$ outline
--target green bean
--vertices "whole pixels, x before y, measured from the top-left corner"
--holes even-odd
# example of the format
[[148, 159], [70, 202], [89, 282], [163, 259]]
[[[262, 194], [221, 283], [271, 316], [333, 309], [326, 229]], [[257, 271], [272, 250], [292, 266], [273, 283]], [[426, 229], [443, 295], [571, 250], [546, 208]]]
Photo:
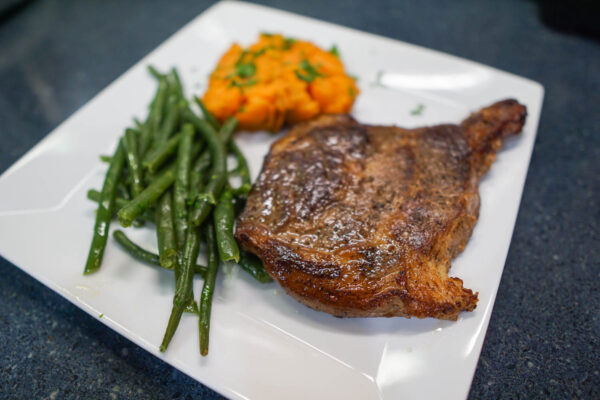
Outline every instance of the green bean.
[[173, 305], [171, 313], [168, 322], [167, 327], [164, 334], [163, 339], [159, 348], [160, 352], [165, 352], [179, 324], [182, 315], [186, 307]]
[[216, 239], [220, 258], [223, 262], [234, 260], [232, 261], [238, 262], [240, 257], [239, 248], [233, 234], [234, 214], [233, 195], [230, 188], [226, 187], [221, 194], [218, 202], [213, 213], [215, 231], [216, 233]]
[[[135, 128], [130, 127], [125, 129], [127, 130], [127, 129], [131, 130], [136, 137], [136, 139], [138, 138], [141, 132], [139, 128], [137, 127], [137, 123]], [[136, 122], [135, 118], [134, 120], [134, 124]]]
[[163, 117], [165, 106], [168, 96], [168, 86], [166, 78], [151, 66], [148, 66], [148, 70], [158, 80], [158, 86], [154, 97], [150, 104], [149, 113], [145, 123], [144, 124], [144, 130], [140, 126], [141, 136], [139, 154], [142, 159], [155, 140], [158, 133]]
[[245, 184], [243, 184], [237, 188], [233, 188], [232, 191], [234, 197], [237, 198], [243, 197], [247, 197], [251, 190], [252, 186], [249, 184], [243, 183]]
[[167, 142], [160, 145], [148, 153], [144, 159], [143, 166], [152, 174], [156, 173], [158, 170], [169, 157], [175, 153], [178, 147], [181, 136], [180, 134], [176, 134], [176, 135], [169, 139]]
[[161, 77], [159, 80], [159, 84], [155, 98], [152, 103], [149, 116], [148, 117], [148, 122], [150, 129], [151, 137], [154, 142], [156, 142], [158, 137], [161, 125], [163, 122], [163, 114], [165, 111], [165, 106], [167, 102], [168, 90], [168, 85], [165, 77]]
[[[192, 168], [190, 180], [190, 189], [189, 202], [195, 202], [200, 192], [202, 185], [202, 180], [205, 171], [211, 164], [211, 153], [210, 149], [205, 149], [197, 159]], [[219, 135], [219, 139], [224, 146], [230, 140], [234, 130], [228, 129], [224, 131], [222, 130]]]
[[184, 312], [191, 313], [198, 315], [199, 315], [199, 309], [196, 301], [192, 299], [191, 300], [186, 306], [184, 310]]
[[[87, 197], [92, 201], [99, 202], [102, 194], [98, 191], [93, 189], [89, 189], [87, 193]], [[119, 197], [115, 197], [115, 214], [121, 208], [128, 204], [130, 201]], [[147, 213], [142, 213], [136, 218], [143, 221], [147, 221], [154, 222], [154, 217]]]
[[[87, 193], [87, 198], [95, 202], [99, 202], [101, 197], [101, 193], [98, 191], [94, 189], [89, 189]], [[120, 207], [128, 202], [128, 200], [116, 197], [115, 200], [115, 204], [116, 208], [120, 208]]]
[[263, 265], [260, 259], [253, 254], [245, 251], [241, 251], [240, 255], [240, 259], [239, 266], [248, 273], [254, 278], [258, 281], [262, 283], [267, 283], [272, 281], [272, 279], [265, 270]]
[[[134, 258], [148, 264], [160, 267], [167, 270], [172, 270], [161, 265], [158, 255], [144, 249], [129, 239], [123, 231], [115, 230], [112, 235], [121, 246], [127, 252]], [[203, 276], [206, 272], [206, 267], [201, 265], [196, 264], [194, 268], [194, 273]]]
[[132, 194], [135, 198], [143, 189], [143, 184], [142, 173], [138, 155], [138, 149], [137, 136], [135, 131], [131, 129], [126, 129], [124, 140], [124, 142], [129, 170], [129, 174], [131, 178], [131, 186]]
[[186, 231], [186, 237], [182, 259], [181, 268], [182, 266], [181, 277], [181, 284], [179, 284], [174, 297], [175, 304], [186, 305], [193, 296], [193, 289], [192, 280], [194, 268], [198, 256], [201, 236], [199, 228], [191, 228]]
[[149, 134], [148, 125], [136, 118], [134, 118], [134, 122], [136, 127], [137, 135], [137, 149], [138, 157], [141, 161], [143, 158], [143, 154], [146, 150], [142, 143], [145, 139], [144, 136]]
[[[113, 237], [132, 257], [145, 263], [173, 270], [176, 283], [172, 309], [160, 348], [164, 353], [172, 339], [185, 311], [199, 314], [199, 337], [200, 351], [203, 356], [208, 355], [211, 310], [220, 259], [224, 261], [235, 261], [261, 283], [271, 280], [259, 260], [249, 253], [240, 251], [233, 234], [236, 207], [243, 206], [251, 185], [248, 163], [239, 147], [231, 139], [239, 121], [232, 117], [222, 124], [211, 114], [199, 98], [195, 99], [205, 117], [204, 121], [191, 111], [185, 98], [181, 81], [175, 67], [164, 75], [150, 65], [147, 69], [159, 82], [145, 122], [134, 120], [136, 128], [127, 129], [114, 155], [101, 158], [110, 164], [101, 193], [93, 190], [88, 191], [88, 198], [99, 202], [94, 235], [84, 274], [91, 273], [99, 268], [108, 233], [110, 219], [116, 214], [119, 222], [124, 227], [148, 219], [156, 222], [158, 245], [158, 255], [134, 243], [120, 230], [114, 230]], [[207, 246], [207, 267], [198, 265], [196, 261], [200, 246], [201, 229], [205, 230]], [[194, 301], [193, 279], [196, 272], [205, 278], [199, 302]], [[227, 171], [227, 154], [233, 154], [237, 161], [236, 169]], [[229, 184], [228, 176], [240, 176], [241, 185], [235, 189]], [[204, 142], [207, 148], [198, 156]], [[194, 143], [194, 136], [201, 138]]]
[[167, 78], [173, 89], [180, 99], [185, 99], [183, 88], [179, 75], [176, 69], [172, 68], [167, 76]]
[[[215, 200], [219, 195], [227, 178], [226, 173], [226, 155], [225, 148], [223, 144], [212, 127], [205, 121], [201, 120], [188, 109], [185, 115], [187, 120], [192, 123], [195, 127], [203, 136], [208, 145], [211, 152], [212, 164], [209, 181], [206, 186], [203, 194], [199, 196], [192, 211], [190, 221], [192, 226], [199, 226], [207, 217], [216, 201]], [[229, 131], [234, 131], [237, 124], [237, 120], [233, 118], [228, 120], [222, 129], [222, 136], [226, 136]]]
[[175, 176], [175, 170], [174, 166], [170, 166], [150, 183], [145, 189], [118, 212], [118, 219], [121, 226], [126, 227], [130, 226], [135, 218], [152, 206], [165, 190], [173, 184]]
[[227, 145], [233, 141], [231, 139], [238, 125], [238, 121], [235, 117], [231, 117], [227, 119], [218, 132], [218, 136], [220, 141], [227, 150]]
[[203, 102], [199, 97], [195, 97], [194, 99], [200, 108], [204, 117], [209, 124], [217, 131], [221, 130], [221, 126], [217, 119], [210, 113]]
[[120, 140], [106, 174], [96, 215], [94, 228], [94, 232], [85, 267], [84, 274], [89, 274], [94, 272], [100, 268], [101, 263], [109, 231], [109, 226], [114, 210], [115, 196], [117, 184], [122, 172], [125, 162], [125, 150], [124, 152], [122, 141]]
[[[175, 164], [172, 164], [165, 168], [162, 173], [155, 178], [140, 194], [133, 199], [118, 212], [119, 223], [124, 227], [130, 226], [134, 219], [152, 206], [165, 190], [173, 184], [175, 176]], [[200, 144], [194, 144], [192, 152], [192, 158], [196, 156], [200, 150]]]
[[239, 147], [232, 139], [229, 143], [229, 148], [234, 154], [236, 158], [237, 162], [237, 167], [235, 168], [239, 170], [238, 173], [241, 179], [243, 184], [251, 185], [251, 180], [250, 176], [248, 163], [244, 155]]
[[[247, 195], [251, 187], [251, 183], [248, 164], [245, 157], [237, 145], [232, 139], [230, 142], [230, 138], [237, 126], [237, 120], [234, 125], [230, 126], [226, 132], [220, 131], [220, 137], [221, 141], [225, 146], [229, 141], [229, 150], [234, 153], [237, 161], [237, 165], [233, 173], [240, 176], [242, 180], [242, 185], [237, 190], [238, 194], [236, 194], [234, 190], [234, 195], [245, 194]], [[220, 130], [221, 126], [214, 116], [208, 111], [200, 98], [195, 98], [195, 100], [201, 109], [205, 118], [216, 130]]]
[[157, 71], [152, 65], [148, 65], [148, 67], [147, 68], [151, 75], [158, 80], [159, 80], [164, 77], [164, 75]]
[[186, 307], [193, 298], [193, 276], [195, 261], [198, 255], [199, 249], [200, 237], [199, 228], [190, 228], [187, 231], [181, 266], [181, 274], [177, 282], [176, 290], [173, 301], [173, 306], [167, 327], [159, 351], [164, 352], [167, 348], [176, 330], [182, 315]]
[[100, 155], [99, 157], [102, 162], [106, 163], [110, 163], [112, 161], [112, 157], [107, 155]]
[[251, 180], [249, 171], [249, 167], [246, 159], [240, 148], [238, 146], [232, 139], [229, 143], [229, 148], [234, 154], [236, 158], [237, 162], [237, 168], [236, 166], [237, 174], [240, 176], [242, 183], [239, 188], [235, 189], [235, 196], [243, 195], [247, 195], [250, 191], [251, 187]]
[[210, 153], [207, 151], [205, 151], [197, 158], [192, 167], [190, 173], [190, 188], [188, 198], [188, 204], [193, 204], [195, 201], [203, 186], [203, 181], [204, 175], [206, 171], [210, 166], [211, 162], [210, 157]]
[[116, 190], [118, 195], [127, 200], [131, 200], [131, 195], [129, 189], [125, 183], [126, 182], [123, 181], [128, 179], [128, 175], [129, 174], [126, 173], [122, 174], [121, 180], [118, 182]]
[[175, 131], [178, 125], [182, 108], [182, 104], [179, 100], [177, 96], [171, 95], [168, 101], [164, 119], [157, 134], [155, 144], [157, 147], [167, 141]]
[[157, 232], [157, 237], [160, 265], [168, 269], [175, 269], [176, 280], [178, 276], [177, 255], [177, 247], [173, 222], [172, 199], [171, 192], [167, 190], [161, 195], [155, 212], [155, 216]]
[[215, 234], [212, 223], [205, 223], [205, 233], [207, 245], [207, 269], [199, 304], [200, 308], [199, 313], [199, 336], [200, 352], [202, 356], [206, 356], [208, 353], [209, 340], [210, 320], [211, 315], [212, 299], [214, 291], [218, 266], [219, 262], [217, 252]]
[[229, 142], [238, 125], [238, 121], [235, 117], [231, 117], [224, 123], [219, 131], [219, 138], [221, 142], [224, 146]]
[[140, 123], [138, 127], [140, 134], [138, 142], [138, 155], [141, 160], [145, 157], [146, 153], [150, 146], [151, 139], [152, 133], [150, 127], [148, 123]]
[[175, 228], [178, 251], [182, 250], [185, 242], [188, 225], [187, 199], [189, 188], [192, 145], [194, 137], [194, 127], [190, 124], [184, 124], [182, 128], [176, 165], [176, 175], [174, 185], [174, 191], [173, 204]]

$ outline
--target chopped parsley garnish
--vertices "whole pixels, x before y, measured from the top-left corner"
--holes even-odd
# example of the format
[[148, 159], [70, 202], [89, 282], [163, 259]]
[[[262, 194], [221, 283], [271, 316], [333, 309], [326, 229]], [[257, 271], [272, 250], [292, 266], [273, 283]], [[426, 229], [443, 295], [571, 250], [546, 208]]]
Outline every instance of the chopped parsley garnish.
[[237, 76], [244, 79], [247, 78], [251, 77], [255, 74], [256, 70], [256, 68], [255, 64], [251, 62], [252, 63], [244, 63], [236, 65], [235, 68], [234, 76]]
[[418, 104], [415, 109], [413, 109], [410, 113], [411, 115], [416, 116], [421, 115], [423, 112], [425, 108], [426, 107], [422, 104]]
[[304, 75], [298, 70], [295, 70], [295, 73], [298, 78], [305, 81], [309, 83], [313, 81], [311, 80], [314, 80], [314, 77], [311, 78], [311, 77]]
[[296, 39], [292, 38], [284, 38], [282, 49], [283, 50], [289, 50], [296, 41]]
[[275, 47], [271, 45], [270, 45], [262, 48], [253, 53], [253, 58], [255, 59], [265, 53], [267, 50], [272, 49]]
[[314, 67], [307, 60], [303, 60], [299, 65], [300, 69], [295, 70], [296, 76], [300, 79], [305, 81], [309, 83], [313, 81], [315, 78], [324, 76]]
[[354, 98], [356, 95], [354, 88], [350, 87], [348, 87], [348, 92], [351, 97]]
[[339, 51], [337, 47], [337, 45], [333, 45], [329, 51], [329, 53], [333, 54], [334, 55], [339, 58], [340, 56]]
[[258, 82], [258, 80], [257, 79], [253, 79], [246, 81], [241, 81], [243, 82], [232, 80], [230, 84], [230, 87], [237, 87], [242, 88], [252, 86]]
[[238, 65], [243, 64], [244, 59], [247, 54], [248, 54], [248, 50], [244, 49], [241, 53], [238, 59], [235, 64], [236, 66]]
[[[232, 79], [231, 86], [235, 86], [242, 87], [239, 85], [248, 86], [252, 85], [248, 82], [239, 83], [232, 80], [235, 78], [246, 79], [250, 78], [255, 75], [256, 71], [256, 66], [253, 61], [248, 62], [244, 62], [244, 58], [248, 55], [248, 50], [243, 50], [235, 64], [233, 72], [225, 77], [228, 79]], [[253, 84], [257, 82], [251, 83]]]

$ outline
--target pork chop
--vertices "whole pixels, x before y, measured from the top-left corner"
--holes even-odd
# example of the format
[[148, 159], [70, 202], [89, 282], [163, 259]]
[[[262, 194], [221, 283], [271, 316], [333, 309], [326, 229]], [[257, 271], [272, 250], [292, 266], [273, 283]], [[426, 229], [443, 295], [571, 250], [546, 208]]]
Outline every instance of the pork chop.
[[449, 262], [464, 249], [478, 217], [479, 205], [478, 183], [493, 161], [505, 138], [520, 132], [526, 118], [526, 108], [514, 100], [504, 100], [474, 113], [459, 125], [441, 125], [408, 130], [399, 127], [363, 125], [347, 115], [326, 115], [293, 128], [272, 146], [264, 162], [262, 171], [237, 222], [236, 237], [244, 248], [260, 257], [268, 273], [293, 297], [309, 307], [341, 317], [412, 316], [455, 320], [460, 311], [472, 311], [476, 306], [479, 295], [464, 287], [461, 279], [448, 277]]

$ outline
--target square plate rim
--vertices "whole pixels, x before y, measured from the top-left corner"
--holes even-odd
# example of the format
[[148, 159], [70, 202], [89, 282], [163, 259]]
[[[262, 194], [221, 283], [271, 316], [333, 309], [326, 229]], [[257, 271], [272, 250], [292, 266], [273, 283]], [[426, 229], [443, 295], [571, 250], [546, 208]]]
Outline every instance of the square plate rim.
[[[539, 109], [533, 135], [537, 136], [542, 109], [545, 90], [542, 84], [534, 80], [505, 71], [474, 61], [432, 49], [384, 36], [294, 13], [266, 6], [233, 0], [225, 0], [212, 5], [186, 23], [139, 60], [127, 69], [115, 79], [88, 100], [54, 128], [29, 150], [3, 172], [0, 176], [0, 188], [5, 178], [13, 173], [21, 166], [25, 164], [39, 152], [47, 141], [51, 140], [55, 134], [76, 115], [88, 108], [93, 106], [94, 101], [117, 85], [141, 65], [145, 65], [150, 58], [163, 47], [167, 47], [171, 41], [183, 31], [196, 24], [197, 20], [204, 15], [222, 8], [228, 7], [257, 9], [277, 16], [281, 15], [290, 16], [300, 19], [304, 23], [316, 23], [323, 24], [335, 29], [365, 36], [392, 44], [398, 44], [412, 48], [421, 52], [433, 54], [454, 61], [468, 64], [492, 71], [496, 74], [503, 75], [519, 81], [524, 84], [533, 85], [539, 93]], [[241, 399], [247, 398], [228, 387], [215, 382], [200, 381], [195, 377], [186, 372], [187, 366], [174, 360], [168, 360], [159, 353], [152, 351], [147, 347], [147, 343], [136, 335], [132, 335], [120, 325], [109, 318], [103, 318], [100, 322], [109, 327], [137, 345], [196, 380], [221, 394]], [[6, 253], [2, 251], [1, 255], [18, 268], [63, 297], [95, 319], [97, 315], [96, 311], [60, 286], [42, 275], [32, 273], [27, 267], [21, 267]], [[484, 331], [482, 339], [483, 344], [499, 285], [499, 281], [492, 295], [490, 312], [484, 319]], [[533, 149], [532, 147], [527, 165], [527, 173]], [[522, 198], [524, 184], [520, 189]], [[482, 345], [477, 353], [481, 353]]]

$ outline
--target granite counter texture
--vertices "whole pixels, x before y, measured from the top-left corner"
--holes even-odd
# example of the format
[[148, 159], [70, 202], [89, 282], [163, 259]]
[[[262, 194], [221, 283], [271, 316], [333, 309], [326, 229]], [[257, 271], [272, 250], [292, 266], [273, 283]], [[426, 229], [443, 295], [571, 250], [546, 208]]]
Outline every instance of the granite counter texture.
[[[546, 91], [540, 126], [513, 238], [486, 339], [470, 393], [470, 398], [600, 398], [600, 280], [600, 49], [598, 38], [562, 33], [544, 25], [539, 16], [538, 3], [531, 1], [379, 1], [366, 3], [357, 0], [309, 1], [262, 1], [268, 5], [464, 57], [542, 82]], [[5, 170], [63, 120], [160, 43], [211, 4], [206, 0], [130, 2], [112, 1], [32, 1], [0, 18], [0, 173]], [[222, 397], [137, 347], [4, 260], [0, 261], [0, 398], [99, 399], [203, 398], [214, 399]]]

